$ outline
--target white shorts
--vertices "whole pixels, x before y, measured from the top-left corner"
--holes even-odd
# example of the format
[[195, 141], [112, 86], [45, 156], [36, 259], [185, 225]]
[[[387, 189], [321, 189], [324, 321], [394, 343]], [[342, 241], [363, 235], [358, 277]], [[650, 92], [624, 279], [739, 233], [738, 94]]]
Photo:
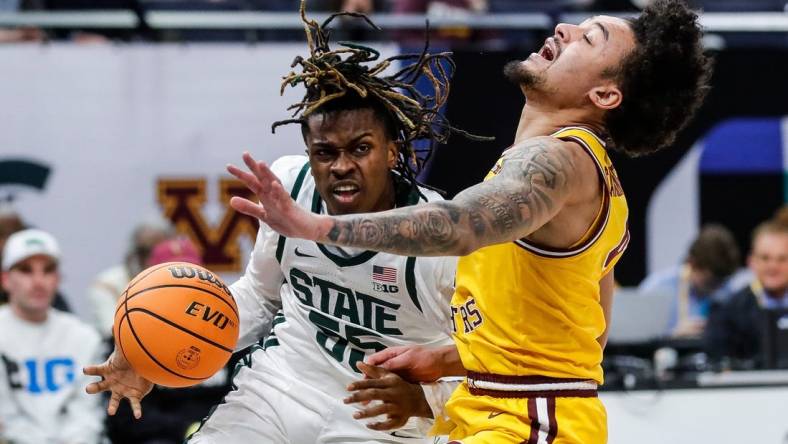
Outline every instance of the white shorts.
[[[238, 443], [293, 444], [398, 443], [431, 444], [436, 442], [435, 438], [414, 438], [396, 436], [403, 432], [388, 433], [371, 430], [366, 427], [366, 422], [355, 420], [352, 415], [358, 407], [342, 403], [342, 395], [332, 396], [314, 387], [321, 386], [319, 382], [313, 384], [300, 380], [285, 366], [277, 364], [278, 358], [259, 348], [252, 355], [251, 366], [242, 366], [233, 379], [235, 387], [212, 412], [199, 430], [187, 442], [191, 444], [229, 444]], [[364, 421], [375, 422], [370, 419]]]

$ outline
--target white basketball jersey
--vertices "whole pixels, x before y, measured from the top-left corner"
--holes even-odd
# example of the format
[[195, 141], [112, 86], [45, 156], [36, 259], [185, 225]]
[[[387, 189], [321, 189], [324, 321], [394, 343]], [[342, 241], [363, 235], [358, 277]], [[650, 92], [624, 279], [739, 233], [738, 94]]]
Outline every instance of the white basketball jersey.
[[[346, 385], [362, 376], [356, 366], [365, 356], [392, 346], [419, 344], [435, 346], [452, 344], [449, 303], [453, 290], [456, 257], [407, 257], [369, 251], [355, 251], [328, 246], [311, 241], [282, 237], [263, 225], [255, 249], [275, 250], [276, 263], [267, 260], [268, 266], [279, 265], [279, 296], [281, 308], [273, 318], [273, 330], [259, 345], [273, 359], [282, 358], [299, 376], [312, 381], [319, 381], [326, 391], [346, 395]], [[303, 156], [290, 156], [279, 159], [271, 167], [299, 205], [316, 213], [325, 212], [325, 206], [316, 189], [307, 158]], [[440, 199], [436, 192], [422, 188], [401, 199], [399, 206]], [[253, 255], [246, 278], [254, 278], [254, 262], [259, 269], [264, 259]], [[256, 327], [245, 324], [242, 310], [242, 337]], [[272, 279], [273, 270], [263, 270], [258, 278]]]

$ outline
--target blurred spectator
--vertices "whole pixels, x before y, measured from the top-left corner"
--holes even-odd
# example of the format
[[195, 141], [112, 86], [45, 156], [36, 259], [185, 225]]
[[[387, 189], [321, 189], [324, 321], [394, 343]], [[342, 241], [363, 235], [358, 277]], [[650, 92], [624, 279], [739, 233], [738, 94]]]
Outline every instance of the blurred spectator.
[[675, 302], [667, 329], [666, 334], [676, 337], [700, 337], [704, 329], [712, 301], [725, 301], [741, 287], [740, 280], [733, 277], [739, 267], [740, 261], [740, 254], [734, 238], [728, 229], [720, 225], [712, 224], [703, 227], [698, 236], [690, 246], [685, 262], [678, 266], [652, 273], [640, 285], [638, 290], [645, 293], [668, 292], [675, 295]]
[[187, 262], [200, 265], [203, 261], [197, 248], [192, 241], [185, 237], [177, 237], [172, 239], [165, 239], [154, 246], [147, 261], [146, 267], [169, 262]]
[[748, 265], [754, 276], [749, 286], [736, 293], [727, 303], [714, 305], [709, 319], [709, 324], [705, 337], [705, 343], [708, 354], [713, 359], [730, 358], [740, 363], [750, 361], [756, 366], [762, 365], [761, 358], [764, 320], [762, 315], [764, 310], [788, 308], [788, 226], [775, 218], [758, 226], [754, 231]]
[[466, 12], [485, 12], [488, 8], [488, 0], [399, 0], [394, 3], [394, 11], [401, 13], [423, 13], [440, 15], [455, 12], [461, 13]]
[[[29, 42], [39, 42], [46, 39], [46, 34], [38, 28], [27, 26], [22, 27], [8, 28], [0, 28], [0, 43]], [[37, 9], [41, 9], [41, 5], [39, 1], [35, 0], [2, 0], [0, 3], [0, 12], [5, 13], [14, 13], [26, 10]]]
[[[2, 251], [6, 241], [10, 235], [26, 228], [24, 223], [19, 215], [15, 212], [6, 207], [0, 207], [0, 251]], [[56, 309], [67, 312], [71, 311], [69, 306], [64, 297], [58, 290], [52, 305]], [[7, 295], [4, 289], [0, 289], [0, 306], [8, 301]], [[0, 276], [0, 285], [3, 279]], [[3, 255], [0, 254], [0, 261]]]
[[[603, 0], [489, 0], [490, 8], [490, 12], [507, 13], [538, 12], [552, 14], [559, 14], [564, 12], [583, 9], [587, 9], [595, 3], [598, 3]], [[630, 0], [612, 0], [622, 4], [627, 4]], [[608, 11], [617, 11], [620, 9], [616, 8], [614, 9], [605, 9]]]
[[16, 444], [61, 443], [99, 443], [103, 413], [99, 399], [88, 395], [84, 390], [88, 378], [82, 376], [81, 368], [100, 359], [101, 343], [99, 335], [89, 326], [70, 314], [50, 309], [59, 283], [60, 250], [54, 238], [44, 231], [29, 229], [15, 233], [9, 237], [3, 249], [2, 269], [3, 285], [9, 296], [9, 303], [0, 308], [0, 383], [5, 394], [0, 400], [0, 422], [3, 426], [0, 438]]
[[6, 208], [2, 208], [0, 211], [0, 251], [4, 246], [6, 241], [10, 235], [25, 228], [24, 224], [19, 215], [15, 212]]
[[343, 0], [341, 6], [339, 7], [339, 11], [352, 12], [360, 13], [369, 14], [375, 11], [374, 0]]
[[[24, 229], [24, 225], [18, 214], [3, 207], [0, 211], [0, 251], [2, 251], [6, 241], [11, 234]], [[0, 305], [6, 303], [8, 299], [4, 289], [0, 289]], [[0, 254], [0, 261], [2, 258], [2, 254]]]
[[174, 231], [169, 222], [162, 219], [156, 219], [141, 224], [133, 231], [130, 244], [123, 263], [109, 268], [98, 274], [88, 291], [88, 298], [91, 321], [94, 326], [105, 339], [111, 337], [115, 310], [118, 299], [131, 279], [146, 267], [152, 250], [156, 244], [172, 236]]
[[787, 226], [788, 226], [788, 203], [776, 211], [773, 218], [774, 222]]
[[[108, 418], [109, 436], [114, 444], [175, 444], [183, 442], [190, 429], [208, 414], [212, 406], [217, 405], [229, 390], [229, 372], [226, 367], [208, 380], [196, 386], [186, 388], [172, 389], [157, 386], [142, 401], [143, 417], [139, 420], [134, 419], [127, 404], [123, 403], [115, 416]], [[183, 261], [201, 265], [202, 261], [196, 247], [188, 238], [180, 237], [163, 240], [154, 246], [147, 262], [148, 266], [169, 262]]]
[[[484, 13], [489, 9], [488, 0], [402, 0], [394, 2], [392, 9], [394, 13], [413, 14], [425, 14], [432, 17], [443, 17], [462, 18], [475, 13]], [[471, 28], [463, 26], [449, 28], [443, 27], [432, 32], [431, 41], [435, 42], [438, 47], [455, 42], [460, 42], [471, 39], [473, 32]], [[398, 31], [395, 36], [400, 40], [415, 47], [423, 45], [424, 31]]]
[[40, 29], [33, 27], [18, 27], [20, 28], [6, 29], [0, 28], [0, 43], [37, 42], [42, 42], [45, 38], [45, 34]]

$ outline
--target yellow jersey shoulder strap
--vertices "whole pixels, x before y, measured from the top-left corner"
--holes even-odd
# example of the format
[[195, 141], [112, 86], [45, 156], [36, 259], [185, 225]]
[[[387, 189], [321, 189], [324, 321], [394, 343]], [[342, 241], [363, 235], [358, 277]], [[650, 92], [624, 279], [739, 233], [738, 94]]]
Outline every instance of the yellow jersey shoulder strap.
[[576, 142], [582, 146], [594, 160], [603, 178], [607, 189], [613, 197], [622, 196], [623, 192], [618, 176], [607, 153], [605, 143], [602, 139], [590, 130], [584, 127], [575, 126], [562, 128], [550, 136], [563, 140], [570, 140]]
[[588, 129], [583, 127], [565, 127], [555, 132], [550, 136], [563, 140], [571, 140], [578, 143], [589, 152], [589, 153], [601, 167], [612, 165], [605, 149], [605, 142], [598, 136]]

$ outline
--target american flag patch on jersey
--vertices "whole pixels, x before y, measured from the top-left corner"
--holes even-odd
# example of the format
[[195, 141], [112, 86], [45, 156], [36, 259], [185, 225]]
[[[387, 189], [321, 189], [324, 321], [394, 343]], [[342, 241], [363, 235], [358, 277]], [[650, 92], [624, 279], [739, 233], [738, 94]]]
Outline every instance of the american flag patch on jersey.
[[373, 265], [372, 278], [375, 281], [394, 283], [397, 281], [397, 269], [392, 267], [388, 267]]

